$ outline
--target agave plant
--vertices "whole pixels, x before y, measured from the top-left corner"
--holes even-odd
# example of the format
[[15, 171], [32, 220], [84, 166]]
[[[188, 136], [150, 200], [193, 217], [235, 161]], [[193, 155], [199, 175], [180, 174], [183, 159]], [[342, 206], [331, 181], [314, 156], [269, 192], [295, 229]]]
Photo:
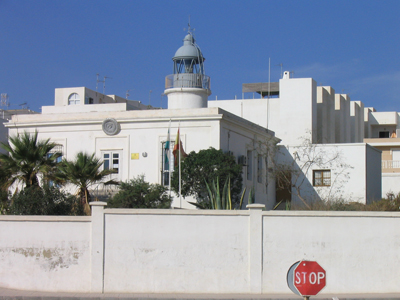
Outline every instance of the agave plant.
[[[191, 202], [190, 203], [197, 207], [201, 209], [206, 209], [208, 208], [216, 210], [231, 210], [236, 209], [232, 205], [231, 191], [230, 176], [226, 179], [221, 193], [219, 181], [219, 177], [217, 177], [217, 181], [213, 180], [210, 184], [205, 181], [211, 205], [211, 207], [206, 207], [202, 204]], [[246, 188], [245, 187], [241, 195], [239, 209], [241, 209]]]

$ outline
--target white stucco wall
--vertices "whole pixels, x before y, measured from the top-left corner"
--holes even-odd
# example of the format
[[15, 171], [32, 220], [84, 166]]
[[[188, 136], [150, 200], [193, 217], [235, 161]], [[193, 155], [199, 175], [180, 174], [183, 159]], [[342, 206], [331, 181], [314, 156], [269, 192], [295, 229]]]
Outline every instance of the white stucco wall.
[[279, 89], [280, 93], [279, 98], [264, 99], [228, 100], [208, 101], [208, 107], [220, 107], [230, 112], [266, 128], [269, 128], [274, 131], [277, 137], [282, 137], [282, 143], [286, 145], [299, 145], [299, 138], [311, 133], [313, 141], [317, 142], [317, 95], [316, 82], [311, 78], [291, 78], [289, 79], [281, 79], [279, 82]]
[[[291, 147], [282, 147], [278, 153], [277, 160], [279, 164], [292, 166], [292, 170], [301, 170], [301, 174], [292, 176], [293, 184], [299, 187], [300, 196], [307, 201], [320, 200], [337, 200], [342, 199], [349, 202], [353, 201], [357, 202], [366, 203], [379, 199], [381, 192], [381, 152], [367, 144], [361, 143], [348, 143], [344, 144], [329, 144]], [[331, 185], [319, 187], [313, 185], [313, 170], [331, 170]], [[292, 187], [292, 204], [297, 205], [303, 205], [297, 194], [297, 190]], [[294, 159], [295, 163], [291, 163]]]
[[398, 291], [398, 282], [400, 263], [398, 259], [398, 238], [400, 238], [400, 230], [398, 226], [398, 213], [329, 212], [274, 212], [264, 214], [263, 221], [263, 249], [264, 256], [263, 291], [282, 293], [288, 290], [285, 280], [288, 269], [293, 263], [302, 259], [317, 261], [326, 271], [327, 286], [321, 291], [321, 295], [327, 293], [338, 295], [346, 293], [361, 293], [365, 294], [378, 292], [387, 293]]
[[335, 90], [330, 87], [326, 87], [319, 86], [317, 89], [317, 143], [335, 143]]
[[91, 228], [90, 217], [85, 217], [19, 216], [0, 216], [0, 286], [8, 288], [30, 290], [63, 291], [73, 292], [78, 291], [86, 292], [90, 291], [90, 262], [91, 258], [90, 249], [90, 232]]
[[[280, 100], [275, 98], [276, 99], [246, 99], [224, 100], [218, 100], [208, 101], [208, 107], [219, 107], [241, 117], [261, 126], [267, 128], [267, 113], [270, 102], [279, 101]], [[269, 125], [268, 128], [272, 128]]]
[[382, 198], [387, 198], [387, 194], [391, 194], [392, 192], [396, 197], [400, 192], [400, 173], [382, 173]]
[[350, 104], [350, 109], [351, 131], [351, 141], [352, 143], [356, 143], [363, 142], [364, 136], [364, 104], [360, 101], [351, 101]]
[[398, 259], [398, 241], [400, 237], [400, 218], [398, 213], [358, 212], [274, 211], [262, 211], [256, 206], [253, 210], [228, 211], [105, 209], [97, 202], [92, 217], [0, 216], [0, 287], [44, 291], [56, 291], [112, 293], [164, 293], [271, 294], [291, 294], [286, 282], [287, 271], [293, 263], [303, 259], [316, 261], [326, 270], [327, 286], [322, 290], [321, 295], [335, 295], [357, 293], [400, 293], [398, 282], [400, 263]]
[[[192, 214], [126, 215], [114, 214], [107, 210], [105, 217], [107, 248], [105, 252], [105, 270], [104, 287], [108, 292], [177, 293], [219, 293], [230, 290], [235, 294], [248, 290], [248, 270], [249, 266], [248, 241], [248, 231], [249, 221], [248, 216], [229, 214]], [[137, 228], [134, 230], [121, 230], [121, 228]], [[225, 280], [228, 273], [230, 280]], [[122, 272], [125, 276], [121, 277]]]

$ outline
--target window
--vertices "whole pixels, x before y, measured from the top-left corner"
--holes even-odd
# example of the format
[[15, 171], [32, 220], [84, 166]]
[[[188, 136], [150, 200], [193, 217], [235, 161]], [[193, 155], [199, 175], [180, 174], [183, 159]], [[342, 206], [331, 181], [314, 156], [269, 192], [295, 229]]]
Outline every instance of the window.
[[169, 142], [165, 141], [166, 142], [162, 142], [162, 155], [161, 162], [162, 160], [161, 173], [161, 184], [164, 186], [169, 186], [170, 172], [172, 173], [174, 169], [174, 157], [172, 154], [172, 150], [174, 146], [174, 142], [173, 141]]
[[102, 152], [103, 164], [103, 169], [106, 170], [114, 170], [115, 172], [110, 175], [110, 178], [113, 179], [117, 180], [121, 180], [122, 170], [121, 171], [122, 163], [122, 151], [121, 151], [115, 150], [117, 151], [104, 151]]
[[258, 183], [262, 183], [263, 170], [262, 165], [263, 164], [262, 155], [258, 154], [257, 159], [257, 179]]
[[54, 147], [50, 153], [49, 152], [47, 156], [48, 158], [50, 157], [54, 154], [57, 153], [61, 153], [61, 155], [56, 159], [56, 163], [58, 163], [62, 161], [63, 153], [63, 147], [62, 145], [58, 145]]
[[77, 93], [73, 93], [69, 96], [68, 101], [68, 105], [79, 105], [80, 103], [80, 98], [78, 94]]
[[[52, 149], [52, 151], [47, 154], [47, 158], [50, 158], [53, 154], [57, 153], [61, 153], [61, 155], [60, 156], [56, 158], [56, 163], [60, 163], [62, 161], [63, 155], [63, 147], [62, 145], [58, 145]], [[59, 185], [58, 184], [54, 184], [54, 182], [53, 180], [49, 180], [48, 182], [48, 186], [51, 187], [56, 186], [54, 187], [59, 187]]]
[[380, 131], [379, 134], [379, 138], [389, 138], [389, 131]]
[[119, 173], [119, 153], [104, 153], [103, 156], [103, 162], [104, 170], [107, 170], [112, 169], [117, 173]]
[[252, 171], [253, 173], [252, 164], [253, 166], [252, 157], [252, 152], [253, 151], [249, 150], [247, 152], [247, 180], [252, 180]]
[[400, 161], [400, 149], [392, 149], [392, 160], [395, 161]]
[[331, 170], [313, 170], [313, 186], [330, 186], [331, 184]]
[[85, 99], [85, 104], [93, 104], [94, 102], [93, 98], [89, 97], [86, 96]]

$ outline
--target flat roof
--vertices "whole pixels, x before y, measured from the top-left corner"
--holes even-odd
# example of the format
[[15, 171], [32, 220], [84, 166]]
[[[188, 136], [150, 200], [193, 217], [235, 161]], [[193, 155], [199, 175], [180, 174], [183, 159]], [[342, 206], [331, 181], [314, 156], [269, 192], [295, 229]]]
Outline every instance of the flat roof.
[[269, 90], [269, 95], [274, 96], [280, 95], [279, 94], [279, 82], [269, 82], [271, 83], [266, 82], [262, 82], [260, 83], [246, 83], [242, 84], [242, 91], [243, 93], [250, 92], [255, 92], [262, 95], [264, 98], [264, 96], [268, 96], [268, 92]]

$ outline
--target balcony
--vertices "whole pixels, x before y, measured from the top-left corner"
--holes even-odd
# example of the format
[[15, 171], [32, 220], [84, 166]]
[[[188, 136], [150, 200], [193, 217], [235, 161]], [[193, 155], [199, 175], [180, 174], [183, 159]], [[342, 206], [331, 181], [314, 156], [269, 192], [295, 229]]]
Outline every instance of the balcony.
[[382, 160], [382, 173], [400, 173], [400, 161], [396, 160]]
[[372, 146], [387, 146], [396, 145], [396, 146], [400, 145], [400, 138], [365, 138], [363, 143], [367, 143], [371, 145]]
[[206, 75], [197, 74], [193, 73], [183, 73], [179, 74], [174, 74], [166, 76], [165, 81], [165, 89], [178, 88], [197, 88], [210, 90], [210, 77]]

